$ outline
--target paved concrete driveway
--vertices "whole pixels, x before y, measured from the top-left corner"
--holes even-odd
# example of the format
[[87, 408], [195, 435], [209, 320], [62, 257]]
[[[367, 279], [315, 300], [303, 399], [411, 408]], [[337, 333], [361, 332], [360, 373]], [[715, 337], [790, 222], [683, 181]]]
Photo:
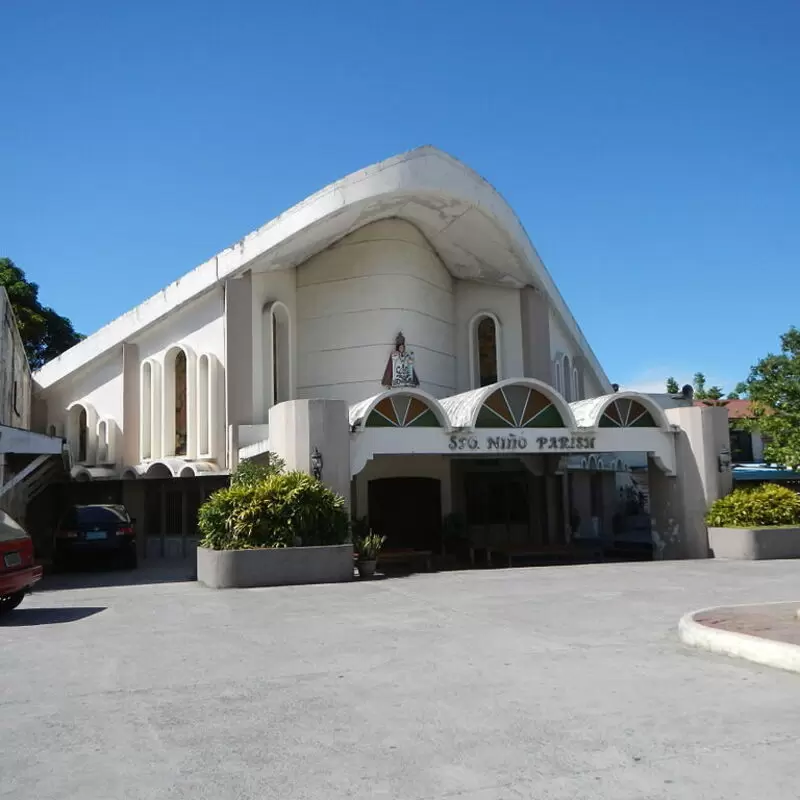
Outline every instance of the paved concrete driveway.
[[675, 636], [678, 617], [686, 610], [723, 603], [800, 598], [800, 562], [676, 562], [441, 574], [347, 585], [216, 592], [185, 582], [52, 590], [32, 596], [0, 630], [0, 797], [101, 799], [182, 798], [224, 800], [258, 798], [457, 798], [464, 800], [499, 798], [700, 798], [780, 800], [797, 796], [800, 676], [683, 648]]

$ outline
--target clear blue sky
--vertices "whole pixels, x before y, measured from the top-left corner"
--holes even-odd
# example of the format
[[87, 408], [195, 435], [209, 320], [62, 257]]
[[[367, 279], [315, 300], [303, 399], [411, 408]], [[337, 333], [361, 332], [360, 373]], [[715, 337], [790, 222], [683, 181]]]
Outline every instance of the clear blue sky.
[[4, 0], [0, 5], [3, 63], [0, 73], [0, 254], [13, 258], [41, 288], [41, 297], [87, 334], [322, 186], [360, 167], [422, 144], [434, 144], [463, 160], [492, 182], [517, 212], [613, 382], [648, 386], [672, 372], [683, 382], [698, 368], [729, 386], [745, 376], [750, 363], [777, 345], [779, 333], [800, 321], [800, 1], [682, 0], [667, 3], [608, 0], [531, 0], [516, 2], [270, 2]]

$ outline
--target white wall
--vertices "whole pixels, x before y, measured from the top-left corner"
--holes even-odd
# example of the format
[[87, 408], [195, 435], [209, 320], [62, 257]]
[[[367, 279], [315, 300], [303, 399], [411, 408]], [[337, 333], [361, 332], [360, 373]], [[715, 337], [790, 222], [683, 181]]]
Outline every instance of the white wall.
[[492, 312], [500, 321], [499, 379], [524, 375], [520, 290], [458, 280], [455, 285], [458, 371], [457, 376], [458, 391], [462, 392], [476, 387], [472, 385], [470, 348], [474, 345], [469, 330], [471, 321], [482, 312]]
[[391, 218], [365, 226], [297, 268], [297, 336], [296, 389], [298, 398], [341, 398], [351, 404], [381, 391], [381, 379], [398, 331], [405, 335], [407, 348], [415, 353], [420, 388], [440, 398], [455, 391], [453, 280], [426, 239], [411, 224]]

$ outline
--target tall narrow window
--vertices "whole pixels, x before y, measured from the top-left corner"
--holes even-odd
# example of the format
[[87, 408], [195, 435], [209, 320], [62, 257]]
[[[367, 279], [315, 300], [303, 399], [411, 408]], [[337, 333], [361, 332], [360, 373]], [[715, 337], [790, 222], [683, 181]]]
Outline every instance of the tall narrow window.
[[582, 389], [580, 386], [579, 378], [579, 374], [577, 368], [573, 367], [572, 379], [572, 383], [573, 399], [576, 401], [583, 399], [582, 394]]
[[78, 462], [85, 462], [87, 459], [87, 436], [88, 432], [87, 415], [85, 408], [81, 408], [78, 417]]
[[153, 367], [150, 362], [144, 362], [142, 366], [141, 379], [141, 391], [140, 412], [141, 416], [140, 453], [141, 460], [150, 459], [153, 455], [152, 451], [153, 435]]
[[187, 428], [187, 364], [186, 355], [183, 350], [179, 350], [175, 357], [174, 368], [174, 428], [175, 432], [174, 453], [178, 456], [185, 456], [187, 452], [188, 433]]
[[288, 309], [281, 302], [271, 302], [264, 306], [262, 317], [263, 373], [263, 406], [264, 420], [268, 421], [268, 411], [271, 406], [291, 399], [290, 348], [290, 319]]
[[557, 359], [554, 366], [555, 374], [555, 388], [559, 393], [563, 393], [562, 378], [562, 366], [561, 359]]
[[108, 463], [109, 445], [108, 423], [105, 420], [101, 420], [98, 424], [97, 463], [100, 464]]
[[566, 354], [563, 359], [563, 381], [564, 385], [563, 390], [563, 394], [566, 400], [570, 402], [574, 399], [572, 389], [572, 371], [569, 357]]
[[209, 356], [204, 354], [199, 357], [198, 366], [198, 446], [200, 455], [208, 455], [210, 451], [210, 396], [211, 392]]
[[477, 336], [479, 379], [479, 386], [483, 387], [498, 382], [497, 333], [495, 320], [487, 316], [480, 320], [477, 327]]

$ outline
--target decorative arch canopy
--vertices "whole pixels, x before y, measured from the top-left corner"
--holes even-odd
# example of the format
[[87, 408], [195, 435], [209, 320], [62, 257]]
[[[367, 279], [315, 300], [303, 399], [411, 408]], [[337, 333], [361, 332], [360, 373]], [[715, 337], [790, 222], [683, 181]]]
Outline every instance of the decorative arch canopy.
[[658, 426], [649, 410], [636, 400], [628, 398], [621, 398], [613, 401], [607, 405], [599, 421], [599, 427], [604, 428], [657, 427]]
[[529, 385], [509, 384], [498, 388], [485, 399], [478, 412], [475, 427], [480, 428], [496, 428], [500, 427], [519, 428], [559, 428], [566, 427], [564, 419], [552, 400]]
[[439, 420], [434, 412], [425, 400], [417, 396], [406, 394], [394, 394], [382, 398], [374, 407], [367, 417], [364, 427], [393, 427], [397, 428], [416, 427], [441, 427]]

